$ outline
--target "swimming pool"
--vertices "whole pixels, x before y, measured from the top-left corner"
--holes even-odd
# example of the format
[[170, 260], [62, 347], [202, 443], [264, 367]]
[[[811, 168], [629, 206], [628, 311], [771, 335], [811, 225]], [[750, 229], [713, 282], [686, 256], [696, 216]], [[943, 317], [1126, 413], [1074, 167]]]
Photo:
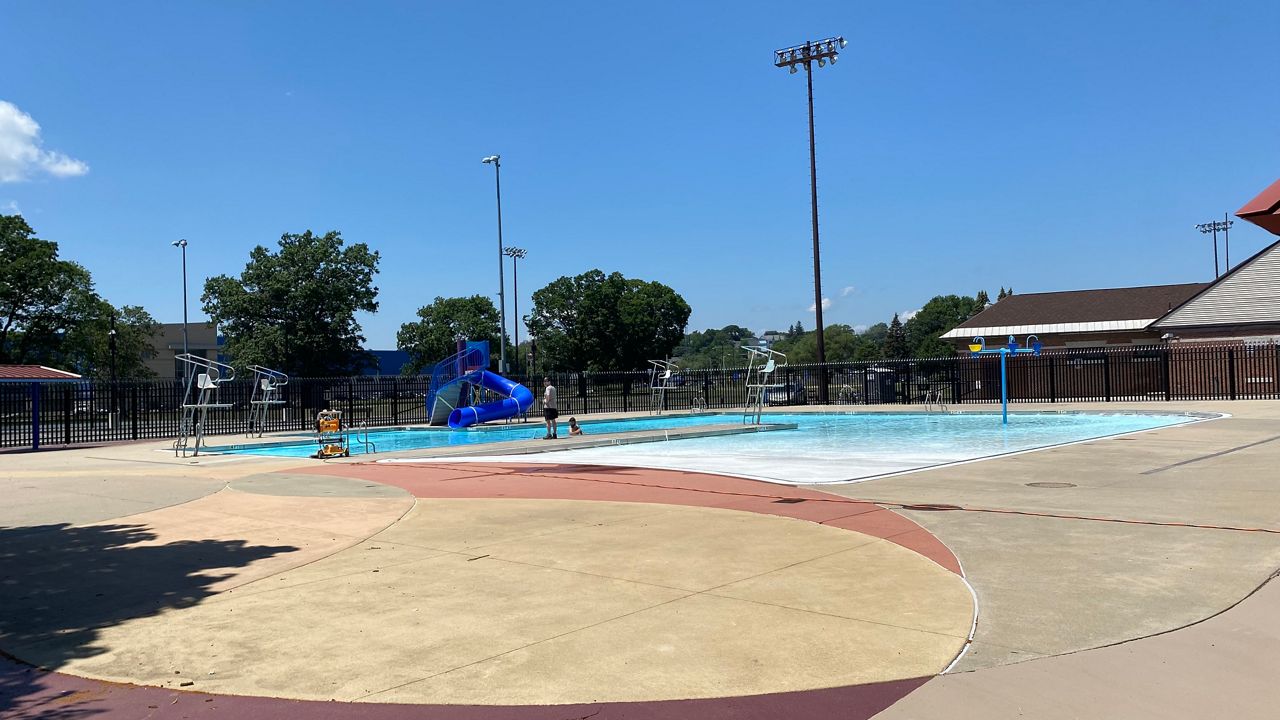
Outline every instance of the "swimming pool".
[[[979, 412], [947, 414], [905, 413], [768, 413], [765, 421], [798, 424], [798, 429], [767, 433], [682, 439], [678, 441], [589, 448], [519, 456], [520, 462], [610, 464], [723, 473], [790, 483], [821, 483], [844, 482], [903, 471], [1192, 422], [1206, 418], [1183, 414], [1083, 413], [1012, 413], [1009, 426], [1001, 426], [998, 413]], [[420, 428], [376, 431], [369, 434], [380, 452], [474, 445], [542, 437], [542, 425], [495, 425], [466, 431]], [[742, 417], [737, 413], [583, 422], [588, 434], [737, 423]], [[300, 440], [289, 443], [224, 448], [210, 447], [209, 451], [305, 458], [316, 451], [314, 441]], [[447, 459], [451, 461], [511, 461], [511, 455]], [[422, 462], [424, 458], [386, 459], [381, 462]], [[363, 452], [357, 443], [352, 453]]]
[[[1204, 420], [1204, 416], [1177, 414], [1012, 413], [1008, 426], [1001, 426], [998, 413], [923, 414], [919, 413], [805, 414], [767, 414], [768, 421], [798, 424], [797, 430], [753, 434], [682, 439], [678, 441], [600, 447], [518, 456], [521, 463], [604, 464], [720, 473], [785, 483], [844, 483], [889, 474]], [[452, 458], [448, 461], [511, 462], [512, 456]], [[382, 462], [418, 462], [423, 460], [387, 460]]]

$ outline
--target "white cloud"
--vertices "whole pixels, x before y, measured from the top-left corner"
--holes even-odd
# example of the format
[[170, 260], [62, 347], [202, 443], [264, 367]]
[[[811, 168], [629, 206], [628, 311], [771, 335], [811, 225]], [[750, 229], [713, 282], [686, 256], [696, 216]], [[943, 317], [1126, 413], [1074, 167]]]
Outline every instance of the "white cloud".
[[19, 182], [38, 174], [47, 174], [56, 177], [70, 177], [84, 175], [89, 171], [88, 164], [59, 152], [41, 149], [40, 126], [33, 118], [11, 103], [0, 99], [0, 182]]
[[[829, 297], [823, 297], [822, 300], [822, 309], [825, 310], [829, 309], [833, 303]], [[809, 312], [816, 312], [816, 303], [810, 305], [808, 309]]]
[[920, 310], [920, 308], [915, 309], [903, 311], [899, 313], [899, 317], [900, 321], [905, 323], [917, 314]]
[[865, 324], [857, 324], [852, 327], [854, 333], [859, 334], [865, 333], [869, 329], [869, 325]]
[[4, 211], [9, 214], [18, 215], [22, 215], [21, 210], [16, 201], [10, 200], [3, 207]]
[[853, 286], [845, 286], [840, 292], [840, 297], [846, 297], [854, 292], [856, 288]]

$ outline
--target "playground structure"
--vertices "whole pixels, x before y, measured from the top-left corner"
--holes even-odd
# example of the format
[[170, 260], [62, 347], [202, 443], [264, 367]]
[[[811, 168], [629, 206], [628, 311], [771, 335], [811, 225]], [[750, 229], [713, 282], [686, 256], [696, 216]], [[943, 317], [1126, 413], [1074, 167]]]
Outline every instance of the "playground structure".
[[208, 411], [212, 409], [229, 409], [233, 404], [217, 402], [217, 392], [221, 383], [235, 379], [235, 371], [232, 366], [188, 353], [177, 354], [176, 359], [186, 364], [186, 381], [178, 436], [172, 444], [176, 456], [186, 457], [189, 449], [192, 457], [198, 456], [203, 437]]
[[748, 352], [749, 358], [748, 367], [744, 375], [746, 398], [743, 415], [743, 423], [759, 425], [768, 394], [771, 390], [786, 389], [786, 384], [774, 382], [774, 374], [779, 367], [785, 367], [787, 363], [785, 354], [763, 346], [743, 345], [742, 348]]
[[970, 352], [974, 355], [985, 355], [998, 354], [1000, 358], [1000, 369], [1002, 420], [1003, 425], [1008, 425], [1007, 396], [1007, 359], [1009, 355], [1031, 354], [1037, 356], [1041, 353], [1042, 344], [1035, 334], [1026, 336], [1026, 347], [1020, 346], [1015, 337], [1010, 335], [1005, 346], [987, 349], [985, 338], [981, 336], [974, 337], [969, 345]]
[[707, 404], [702, 391], [696, 388], [685, 386], [680, 375], [680, 367], [675, 363], [668, 360], [650, 360], [649, 382], [650, 390], [650, 407], [652, 415], [661, 415], [666, 409], [666, 400], [668, 392], [681, 392], [690, 393], [690, 413], [701, 409]]
[[[426, 400], [427, 414], [431, 425], [447, 425], [454, 429], [462, 429], [480, 423], [496, 420], [507, 420], [526, 414], [534, 403], [533, 393], [526, 387], [487, 370], [489, 363], [488, 342], [468, 342], [462, 339], [457, 353], [436, 364], [433, 368]], [[480, 402], [486, 392], [497, 398]]]
[[285, 373], [257, 365], [252, 365], [247, 368], [254, 373], [254, 378], [251, 397], [249, 401], [249, 416], [247, 422], [247, 437], [262, 437], [268, 414], [271, 407], [285, 404], [281, 396], [281, 389], [288, 384], [289, 378]]

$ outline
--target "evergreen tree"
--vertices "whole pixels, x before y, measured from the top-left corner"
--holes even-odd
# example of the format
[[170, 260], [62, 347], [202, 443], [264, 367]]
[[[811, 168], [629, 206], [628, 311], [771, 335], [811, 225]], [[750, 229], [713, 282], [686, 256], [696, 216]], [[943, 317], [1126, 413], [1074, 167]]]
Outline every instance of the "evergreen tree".
[[889, 326], [884, 345], [884, 356], [888, 359], [898, 359], [905, 358], [909, 352], [907, 334], [904, 326], [896, 312]]
[[997, 296], [997, 302], [1006, 298], [1009, 294], [1002, 285]]
[[979, 312], [990, 304], [990, 300], [988, 294], [985, 290], [980, 290], [976, 296], [976, 303], [978, 307], [977, 312]]

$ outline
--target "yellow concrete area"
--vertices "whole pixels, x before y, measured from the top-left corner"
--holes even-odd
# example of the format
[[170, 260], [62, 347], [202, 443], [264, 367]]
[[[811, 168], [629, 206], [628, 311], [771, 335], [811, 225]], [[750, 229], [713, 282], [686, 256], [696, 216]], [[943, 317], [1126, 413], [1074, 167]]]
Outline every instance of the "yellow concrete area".
[[72, 659], [61, 669], [86, 676], [159, 685], [195, 681], [191, 689], [220, 693], [407, 703], [541, 704], [716, 697], [818, 688], [935, 674], [962, 649], [972, 618], [971, 595], [961, 579], [914, 552], [877, 538], [799, 520], [719, 509], [563, 500], [425, 500], [387, 531], [331, 556], [187, 606], [102, 627], [96, 643], [100, 654]]

